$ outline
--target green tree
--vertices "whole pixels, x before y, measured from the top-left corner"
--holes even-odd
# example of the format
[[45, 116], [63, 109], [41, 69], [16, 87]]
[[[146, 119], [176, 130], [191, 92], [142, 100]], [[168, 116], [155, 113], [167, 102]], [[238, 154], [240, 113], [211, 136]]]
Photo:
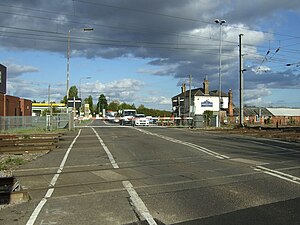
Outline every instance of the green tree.
[[142, 104], [137, 108], [137, 112], [140, 113], [147, 115], [148, 115], [149, 109], [148, 109]]
[[133, 104], [131, 105], [124, 102], [119, 105], [119, 109], [136, 109], [135, 105]]
[[203, 114], [205, 118], [204, 117], [206, 125], [207, 126], [209, 126], [213, 115], [213, 111], [207, 110], [203, 112]]
[[[78, 98], [78, 90], [76, 86], [71, 86], [69, 89], [69, 98]], [[61, 103], [65, 103], [66, 105], [67, 101], [67, 96], [65, 95], [63, 99], [62, 101], [61, 99]]]
[[76, 86], [71, 86], [69, 90], [69, 98], [75, 98], [73, 97], [78, 98], [78, 90]]
[[110, 102], [107, 108], [109, 110], [114, 111], [118, 111], [119, 109], [119, 102], [117, 101], [113, 101], [111, 102]]
[[99, 114], [102, 113], [103, 109], [107, 109], [107, 105], [108, 106], [107, 100], [104, 94], [101, 94], [98, 99], [97, 108], [97, 110], [96, 110]]

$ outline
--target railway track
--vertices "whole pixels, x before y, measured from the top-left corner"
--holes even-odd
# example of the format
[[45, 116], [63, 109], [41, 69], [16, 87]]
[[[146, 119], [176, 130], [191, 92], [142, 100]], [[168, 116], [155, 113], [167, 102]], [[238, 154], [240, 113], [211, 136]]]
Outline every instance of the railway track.
[[[62, 138], [62, 134], [56, 133], [43, 133], [39, 134], [0, 134], [0, 159], [10, 157], [9, 155], [29, 155], [37, 153], [47, 153], [52, 150], [58, 147], [58, 143]], [[30, 198], [28, 192], [25, 190], [23, 190], [17, 179], [13, 176], [6, 175], [2, 176], [0, 173], [0, 205], [5, 205], [12, 204], [20, 202], [28, 201]]]
[[46, 153], [58, 147], [58, 142], [61, 138], [63, 134], [55, 133], [57, 134], [51, 133], [44, 133], [42, 134], [28, 134], [24, 135], [20, 134], [1, 134], [0, 137], [0, 154], [16, 154], [37, 153]]

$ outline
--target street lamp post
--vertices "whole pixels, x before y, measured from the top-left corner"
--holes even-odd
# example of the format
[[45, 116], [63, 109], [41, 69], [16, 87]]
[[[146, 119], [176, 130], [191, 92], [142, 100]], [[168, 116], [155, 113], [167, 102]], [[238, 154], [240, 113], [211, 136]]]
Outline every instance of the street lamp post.
[[[67, 47], [67, 75], [66, 88], [66, 92], [67, 100], [68, 102], [69, 94], [69, 88], [70, 72], [70, 47], [71, 31], [74, 29], [70, 29], [68, 32]], [[82, 30], [85, 32], [93, 31], [95, 29], [91, 28], [83, 28]]]
[[218, 127], [221, 127], [221, 117], [222, 95], [221, 93], [222, 91], [221, 72], [222, 73], [221, 69], [222, 63], [222, 25], [227, 22], [224, 20], [215, 19], [215, 23], [220, 25], [220, 37], [219, 54], [219, 104], [218, 121]]
[[81, 77], [79, 80], [79, 94], [80, 98], [82, 98], [82, 94], [81, 85], [81, 80], [87, 79], [91, 79], [91, 77], [87, 76], [89, 77]]

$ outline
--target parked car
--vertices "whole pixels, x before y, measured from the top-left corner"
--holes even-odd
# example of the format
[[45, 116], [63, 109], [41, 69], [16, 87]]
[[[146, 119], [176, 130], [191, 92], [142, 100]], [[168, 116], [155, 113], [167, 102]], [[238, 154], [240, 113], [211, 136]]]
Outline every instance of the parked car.
[[115, 119], [116, 112], [107, 112], [105, 115], [105, 120], [109, 122], [113, 123]]
[[149, 126], [149, 121], [144, 114], [136, 114], [134, 120], [134, 126]]

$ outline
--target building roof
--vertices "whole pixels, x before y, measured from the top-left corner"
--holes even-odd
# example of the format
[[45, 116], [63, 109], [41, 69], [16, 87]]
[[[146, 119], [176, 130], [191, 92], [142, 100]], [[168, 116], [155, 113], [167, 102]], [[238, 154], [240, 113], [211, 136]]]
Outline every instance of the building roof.
[[264, 107], [244, 107], [244, 115], [247, 116], [261, 115], [262, 116], [271, 116], [272, 114]]
[[[197, 96], [208, 96], [204, 94], [204, 89], [202, 88], [195, 88], [197, 89], [192, 89], [191, 91], [191, 95], [192, 97]], [[189, 96], [189, 90], [185, 91], [185, 93], [181, 93], [171, 98], [173, 99], [177, 99], [179, 97], [183, 98], [185, 96]], [[211, 90], [213, 91], [209, 91], [209, 96], [219, 96], [219, 91], [217, 90]], [[222, 93], [222, 97], [228, 97], [228, 94], [223, 92]]]
[[267, 108], [268, 111], [274, 116], [300, 116], [300, 108]]
[[[261, 116], [300, 116], [300, 109], [298, 108], [274, 108], [256, 107], [244, 107], [244, 116], [253, 116], [261, 114]], [[239, 108], [234, 108], [234, 115], [239, 115]]]
[[[244, 110], [244, 116], [254, 116], [258, 115], [266, 117], [264, 116], [272, 116], [272, 114], [266, 109], [268, 108], [262, 107], [244, 107], [243, 112]], [[234, 115], [239, 115], [239, 110], [241, 109], [237, 108], [234, 108]]]

